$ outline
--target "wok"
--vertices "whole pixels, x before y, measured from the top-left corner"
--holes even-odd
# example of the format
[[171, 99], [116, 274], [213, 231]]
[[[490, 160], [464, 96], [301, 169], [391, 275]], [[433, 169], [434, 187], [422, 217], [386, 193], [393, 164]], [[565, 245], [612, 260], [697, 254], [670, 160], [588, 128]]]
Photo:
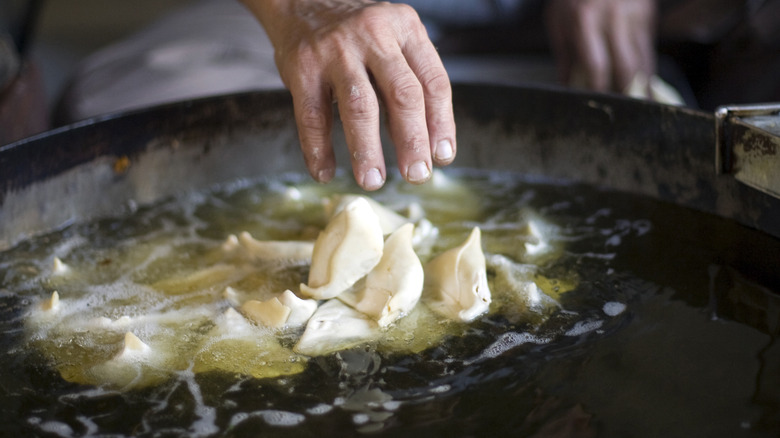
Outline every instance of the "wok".
[[[233, 179], [303, 170], [290, 99], [285, 91], [270, 91], [208, 98], [91, 119], [0, 147], [0, 248], [6, 248], [25, 237], [72, 222], [117, 212], [130, 200], [143, 204], [183, 191], [201, 189]], [[780, 200], [737, 181], [733, 176], [717, 172], [715, 116], [704, 112], [623, 98], [549, 89], [472, 85], [456, 85], [453, 94], [458, 127], [459, 152], [455, 166], [514, 171], [527, 175], [583, 183], [648, 196], [737, 221], [776, 237], [780, 236]], [[385, 151], [389, 170], [395, 164], [392, 148]], [[343, 143], [338, 124], [334, 129], [337, 143]], [[121, 158], [128, 158], [127, 166], [116, 165]], [[340, 163], [345, 163], [342, 146]]]
[[[736, 224], [747, 230], [737, 235], [721, 235], [714, 239], [722, 265], [759, 285], [760, 290], [780, 290], [780, 199], [742, 183], [731, 174], [715, 171], [735, 164], [729, 154], [716, 151], [716, 119], [712, 114], [618, 97], [560, 90], [466, 84], [454, 86], [454, 101], [458, 135], [458, 156], [454, 166], [515, 173], [528, 179], [565, 184], [581, 184], [676, 205], [681, 214], [663, 219], [680, 224], [680, 234], [670, 238], [685, 239], [684, 233], [694, 230], [704, 236], [721, 233], [720, 228], [684, 212], [695, 211]], [[219, 96], [96, 118], [0, 147], [0, 249], [12, 247], [32, 236], [89, 219], [123, 214], [139, 204], [146, 204], [184, 192], [202, 190], [240, 178], [252, 178], [304, 171], [288, 92], [274, 91]], [[762, 351], [777, 354], [774, 339], [780, 331], [777, 321], [778, 299], [772, 291], [759, 300], [734, 298], [747, 311], [728, 311], [731, 317], [773, 339]], [[757, 394], [774, 384], [777, 364], [772, 361], [757, 379]], [[339, 125], [335, 126], [335, 144], [341, 144], [339, 163], [347, 163]], [[776, 404], [770, 408], [770, 425], [778, 426]], [[389, 169], [394, 165], [392, 149], [385, 151]]]

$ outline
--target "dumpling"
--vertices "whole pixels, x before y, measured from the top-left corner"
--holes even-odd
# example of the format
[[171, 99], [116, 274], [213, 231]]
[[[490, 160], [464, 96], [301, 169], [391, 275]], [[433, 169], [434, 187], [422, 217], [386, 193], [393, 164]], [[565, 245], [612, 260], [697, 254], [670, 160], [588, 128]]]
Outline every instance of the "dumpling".
[[378, 339], [382, 333], [376, 321], [364, 314], [352, 308], [338, 300], [329, 300], [321, 305], [310, 319], [304, 332], [293, 350], [297, 353], [312, 356], [318, 356], [345, 349], [367, 342]]
[[337, 214], [341, 211], [350, 203], [359, 198], [365, 199], [371, 207], [378, 219], [384, 235], [390, 234], [404, 224], [411, 222], [409, 219], [401, 215], [370, 198], [360, 195], [354, 195], [348, 194], [335, 197], [331, 202], [338, 201], [333, 210], [331, 215]]
[[360, 291], [342, 294], [339, 298], [359, 311], [375, 319], [381, 327], [385, 327], [401, 317], [409, 313], [419, 301], [422, 291], [424, 279], [423, 267], [412, 246], [412, 241], [414, 226], [410, 223], [402, 226], [390, 235], [385, 243], [383, 256], [380, 261], [367, 276], [363, 287]]
[[383, 234], [378, 218], [365, 198], [358, 197], [345, 206], [343, 210], [335, 215], [318, 237], [315, 243], [309, 275], [308, 284], [300, 284], [300, 290], [303, 295], [317, 299], [328, 299], [336, 297], [369, 272], [381, 259], [384, 245]]
[[491, 295], [487, 281], [485, 258], [481, 248], [480, 229], [475, 227], [466, 241], [462, 244], [439, 255], [427, 263], [424, 270], [426, 302], [436, 312], [448, 318], [465, 322], [471, 321], [488, 310], [491, 300]]

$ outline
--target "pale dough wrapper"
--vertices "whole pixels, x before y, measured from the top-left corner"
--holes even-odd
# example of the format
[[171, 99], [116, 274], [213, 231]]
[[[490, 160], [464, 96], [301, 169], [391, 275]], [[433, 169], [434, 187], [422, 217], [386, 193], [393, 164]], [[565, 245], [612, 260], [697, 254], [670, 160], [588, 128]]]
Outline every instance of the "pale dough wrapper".
[[263, 260], [268, 261], [277, 260], [310, 261], [312, 257], [313, 247], [313, 242], [297, 241], [262, 241], [255, 239], [249, 232], [243, 231], [238, 236], [230, 235], [223, 244], [222, 248], [225, 252], [242, 251], [247, 258], [258, 261]]
[[316, 299], [328, 299], [336, 297], [369, 272], [381, 259], [384, 245], [383, 234], [378, 218], [366, 199], [358, 197], [347, 205], [330, 221], [324, 231], [320, 233], [314, 245], [308, 285], [300, 284], [300, 290], [303, 295]]
[[368, 316], [352, 308], [338, 300], [329, 300], [321, 305], [310, 319], [303, 334], [293, 349], [294, 352], [310, 356], [318, 356], [345, 349], [379, 338], [382, 332], [376, 322]]
[[250, 319], [263, 326], [272, 328], [295, 327], [305, 324], [316, 310], [318, 305], [315, 300], [305, 300], [298, 298], [291, 290], [287, 290], [278, 296], [265, 301], [251, 300], [244, 303], [241, 307], [241, 311]]
[[[331, 204], [326, 206], [327, 210], [332, 208], [331, 217], [339, 213], [348, 205], [356, 199], [361, 198], [366, 200], [376, 215], [378, 219], [384, 235], [387, 235], [393, 232], [401, 226], [412, 221], [408, 218], [404, 217], [374, 200], [370, 198], [360, 195], [348, 194], [334, 197], [330, 200]], [[333, 208], [333, 203], [337, 204]]]
[[400, 227], [388, 237], [385, 243], [383, 255], [379, 263], [367, 275], [364, 288], [357, 292], [350, 292], [342, 294], [339, 298], [359, 311], [375, 319], [381, 327], [385, 327], [411, 311], [420, 299], [424, 281], [423, 267], [413, 248], [412, 243], [414, 225], [409, 223]]
[[487, 279], [485, 258], [481, 247], [480, 228], [474, 227], [466, 242], [439, 255], [427, 263], [425, 267], [425, 288], [427, 304], [436, 312], [448, 318], [465, 322], [469, 322], [488, 310], [491, 300], [491, 294], [488, 286]]

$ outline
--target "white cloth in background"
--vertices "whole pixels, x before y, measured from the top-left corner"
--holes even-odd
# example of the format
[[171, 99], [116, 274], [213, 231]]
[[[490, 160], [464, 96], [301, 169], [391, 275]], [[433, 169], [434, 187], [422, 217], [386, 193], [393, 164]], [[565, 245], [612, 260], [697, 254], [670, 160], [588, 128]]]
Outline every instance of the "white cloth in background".
[[271, 43], [257, 20], [237, 1], [206, 0], [163, 18], [149, 27], [116, 44], [111, 45], [89, 56], [78, 68], [62, 96], [57, 117], [62, 124], [103, 114], [140, 108], [174, 101], [242, 91], [283, 88], [283, 84], [276, 70]]

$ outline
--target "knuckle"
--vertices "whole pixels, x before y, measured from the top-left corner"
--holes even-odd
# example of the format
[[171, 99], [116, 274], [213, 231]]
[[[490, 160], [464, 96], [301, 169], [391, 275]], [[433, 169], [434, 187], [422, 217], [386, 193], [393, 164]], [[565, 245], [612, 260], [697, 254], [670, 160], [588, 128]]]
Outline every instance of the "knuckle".
[[367, 90], [353, 84], [348, 91], [348, 98], [342, 103], [343, 107], [342, 111], [344, 112], [343, 116], [350, 120], [372, 120], [378, 117], [378, 106], [372, 90]]
[[447, 98], [451, 95], [451, 88], [449, 78], [446, 71], [442, 70], [441, 71], [433, 72], [423, 76], [422, 83], [423, 87], [430, 95], [438, 97]]
[[328, 120], [325, 109], [323, 108], [312, 99], [305, 99], [300, 106], [298, 120], [299, 128], [307, 131], [315, 135], [327, 131], [328, 127]]
[[402, 110], [416, 110], [422, 107], [423, 99], [423, 93], [422, 86], [419, 81], [411, 75], [404, 75], [404, 76], [391, 82], [387, 95], [389, 100], [388, 104]]

